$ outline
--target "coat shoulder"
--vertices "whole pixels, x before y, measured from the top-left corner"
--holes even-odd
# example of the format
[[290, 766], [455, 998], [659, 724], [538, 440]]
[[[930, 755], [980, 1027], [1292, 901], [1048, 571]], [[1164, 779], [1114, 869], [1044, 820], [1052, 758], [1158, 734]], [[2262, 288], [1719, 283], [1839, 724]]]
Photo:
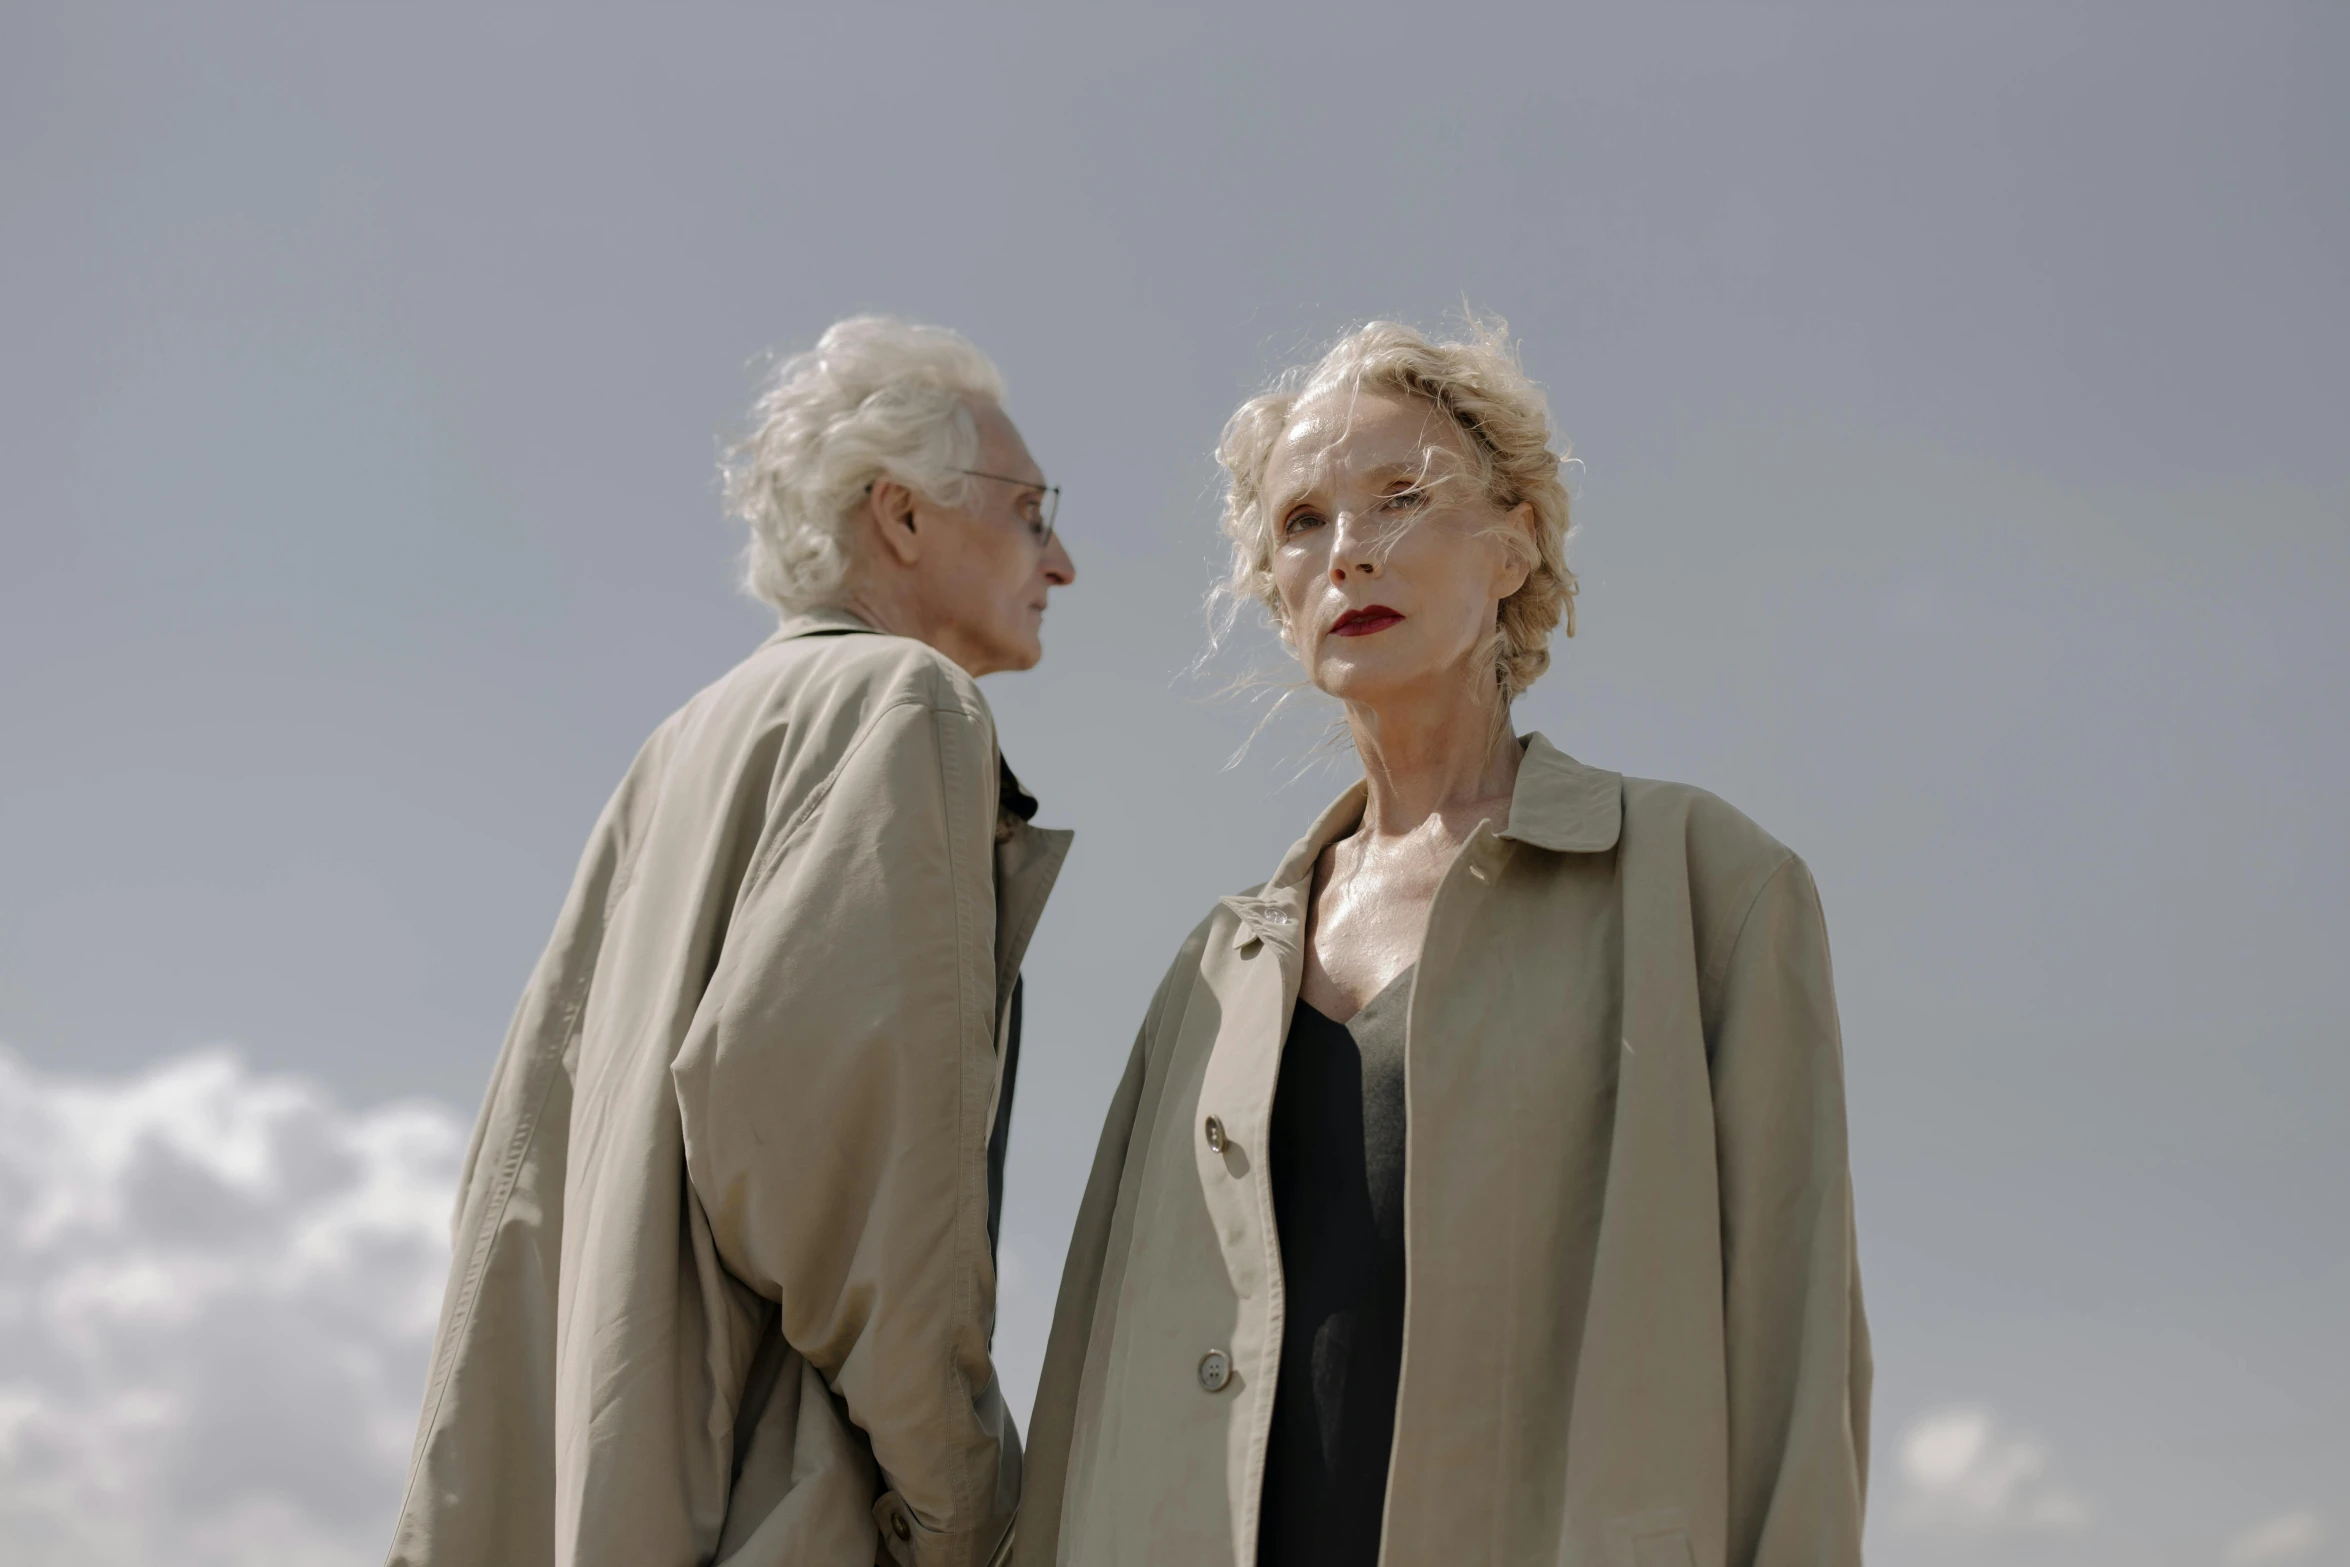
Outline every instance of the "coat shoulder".
[[855, 632], [782, 638], [764, 644], [703, 694], [724, 693], [762, 705], [799, 704], [813, 698], [825, 705], [852, 706], [875, 713], [905, 702], [991, 721], [988, 705], [973, 678], [944, 654], [918, 640], [876, 632]]
[[[1211, 940], [1221, 934], [1227, 938], [1238, 927], [1238, 916], [1220, 900], [1210, 908], [1189, 932], [1178, 951], [1177, 962], [1179, 967], [1187, 961], [1194, 965]], [[1246, 895], [1253, 896], [1259, 889], [1253, 886]]]
[[1732, 943], [1759, 894], [1790, 865], [1808, 877], [1798, 855], [1748, 816], [1709, 790], [1678, 782], [1627, 777], [1623, 780], [1624, 804], [1623, 844], [1630, 874], [1669, 875], [1685, 879], [1699, 950], [1709, 960]]
[[1648, 838], [1671, 836], [1685, 844], [1694, 871], [1702, 865], [1729, 870], [1757, 864], [1772, 868], [1792, 857], [1794, 852], [1736, 807], [1706, 789], [1685, 783], [1625, 776], [1622, 781], [1625, 834]]
[[1146, 1011], [1140, 1043], [1146, 1060], [1160, 1059], [1160, 1044], [1185, 1014], [1195, 986], [1206, 982], [1207, 954], [1220, 946], [1229, 946], [1238, 927], [1238, 919], [1230, 909], [1219, 902], [1185, 935], [1157, 988]]
[[[624, 816], [718, 813], [733, 819], [748, 811], [770, 824], [794, 823], [854, 757], [875, 755], [866, 742], [882, 731], [886, 715], [916, 709], [939, 718], [969, 720], [966, 736], [983, 765], [956, 769], [971, 802], [993, 810], [997, 773], [985, 759], [995, 743], [992, 715], [972, 679], [942, 654], [913, 639], [863, 632], [772, 638], [691, 698], [663, 723], [641, 753], [624, 788]], [[898, 739], [947, 737], [932, 724], [914, 723], [887, 731]]]
[[1201, 974], [1207, 952], [1217, 947], [1231, 945], [1239, 929], [1238, 917], [1225, 901], [1219, 901], [1191, 928], [1179, 945], [1160, 984], [1152, 1009], [1155, 1015], [1169, 994], [1180, 990]]
[[846, 755], [884, 714], [907, 707], [974, 720], [987, 745], [993, 745], [993, 716], [972, 678], [937, 650], [913, 639], [867, 632], [782, 637], [768, 641], [697, 694], [662, 727], [673, 735], [661, 750], [687, 769], [716, 768], [748, 774], [819, 771]]

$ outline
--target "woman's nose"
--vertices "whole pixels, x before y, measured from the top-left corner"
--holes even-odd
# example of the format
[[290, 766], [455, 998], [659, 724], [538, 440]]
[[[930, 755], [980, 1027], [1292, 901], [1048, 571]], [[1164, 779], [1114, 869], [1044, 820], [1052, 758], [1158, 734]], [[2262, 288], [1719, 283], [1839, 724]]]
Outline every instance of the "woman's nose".
[[1350, 511], [1339, 511], [1335, 521], [1331, 569], [1334, 580], [1342, 580], [1349, 572], [1367, 576], [1377, 575], [1379, 563], [1377, 547], [1364, 518]]

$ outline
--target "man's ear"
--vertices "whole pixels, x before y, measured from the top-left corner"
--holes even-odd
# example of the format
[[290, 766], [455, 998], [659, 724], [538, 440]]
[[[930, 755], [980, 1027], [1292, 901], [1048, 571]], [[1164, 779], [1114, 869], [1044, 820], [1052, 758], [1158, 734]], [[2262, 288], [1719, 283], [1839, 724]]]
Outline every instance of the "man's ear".
[[889, 558], [904, 566], [913, 566], [920, 557], [920, 542], [917, 533], [913, 492], [904, 484], [886, 477], [877, 480], [869, 491], [866, 509], [868, 521]]

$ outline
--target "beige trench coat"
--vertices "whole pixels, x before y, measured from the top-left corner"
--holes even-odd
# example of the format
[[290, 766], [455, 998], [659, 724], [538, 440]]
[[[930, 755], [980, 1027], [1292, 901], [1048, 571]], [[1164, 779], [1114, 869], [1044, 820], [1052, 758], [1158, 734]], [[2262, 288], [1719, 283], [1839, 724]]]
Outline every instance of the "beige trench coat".
[[1012, 983], [1070, 838], [999, 815], [999, 758], [989, 710], [970, 678], [938, 653], [835, 612], [799, 617], [657, 730], [606, 809], [506, 1042], [464, 1166], [452, 1267], [391, 1562], [428, 1567], [870, 1566], [878, 1548], [923, 1567], [985, 1563], [1004, 1536], [1020, 1490], [1020, 1450], [990, 1365], [995, 1296], [985, 1168]]
[[[1859, 1561], [1870, 1366], [1855, 1260], [1838, 1029], [1821, 907], [1803, 862], [1712, 795], [1582, 767], [1535, 735], [1528, 740], [1506, 830], [1478, 829], [1450, 867], [1431, 908], [1407, 1020], [1407, 1322], [1385, 1525], [1386, 1566], [1830, 1567]], [[1151, 1007], [1110, 1113], [1074, 1236], [1032, 1424], [1017, 1562], [1105, 1567], [1251, 1567], [1285, 1306], [1265, 1147], [1283, 1037], [1299, 990], [1302, 934], [1317, 854], [1361, 818], [1361, 784], [1333, 805], [1258, 892], [1225, 899], [1179, 953]]]

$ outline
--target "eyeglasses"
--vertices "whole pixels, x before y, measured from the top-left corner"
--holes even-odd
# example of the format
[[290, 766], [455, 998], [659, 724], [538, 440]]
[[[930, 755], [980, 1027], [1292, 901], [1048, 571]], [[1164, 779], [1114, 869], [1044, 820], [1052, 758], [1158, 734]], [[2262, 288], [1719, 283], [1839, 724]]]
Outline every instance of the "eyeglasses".
[[1027, 492], [1019, 503], [1021, 517], [1039, 548], [1049, 547], [1055, 533], [1060, 487], [992, 473], [958, 468], [951, 471], [969, 476], [1014, 485]]

